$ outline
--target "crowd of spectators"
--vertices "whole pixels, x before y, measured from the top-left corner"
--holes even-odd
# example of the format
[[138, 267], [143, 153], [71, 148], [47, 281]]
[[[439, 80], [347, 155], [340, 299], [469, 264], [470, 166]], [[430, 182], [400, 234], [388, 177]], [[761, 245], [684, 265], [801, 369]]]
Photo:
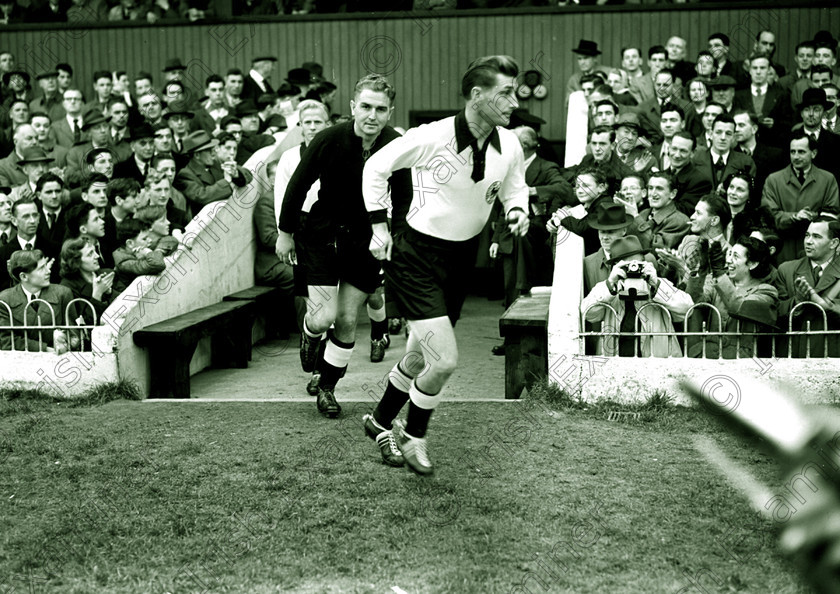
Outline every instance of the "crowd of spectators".
[[[12, 52], [1, 52], [0, 63], [2, 73], [0, 131], [0, 302], [0, 326], [22, 325], [28, 312], [27, 325], [48, 323], [48, 307], [35, 298], [54, 306], [55, 326], [95, 325], [110, 302], [138, 276], [159, 274], [166, 269], [166, 257], [176, 252], [185, 238], [185, 226], [205, 205], [226, 200], [250, 183], [254, 175], [242, 165], [257, 150], [273, 151], [284, 145], [298, 147], [303, 137], [297, 120], [310, 121], [297, 107], [303, 97], [310, 97], [304, 106], [315, 106], [325, 126], [331, 122], [329, 103], [337, 87], [322, 78], [322, 68], [313, 62], [291, 70], [275, 90], [270, 81], [277, 59], [270, 56], [256, 56], [248, 73], [233, 68], [221, 75], [208, 76], [203, 90], [188, 89], [182, 79], [185, 68], [179, 59], [167, 60], [158, 88], [149, 72], [139, 72], [131, 82], [125, 72], [96, 71], [88, 85], [75, 80], [70, 64], [59, 64], [55, 70], [32, 73], [17, 69]], [[258, 282], [279, 286], [287, 297], [293, 327], [293, 272], [273, 255], [273, 246], [261, 246], [256, 273]], [[53, 336], [13, 344], [35, 350], [59, 350], [85, 345], [84, 336], [70, 341], [66, 335], [57, 344]], [[67, 293], [92, 304], [67, 319], [63, 306]], [[255, 223], [259, 230], [276, 225], [273, 199]], [[11, 337], [0, 348], [12, 348]]]
[[[840, 331], [837, 298], [840, 288], [840, 221], [837, 97], [838, 93], [837, 40], [825, 30], [791, 48], [789, 71], [777, 54], [774, 32], [758, 30], [749, 56], [730, 56], [728, 35], [711, 33], [706, 47], [690, 57], [685, 39], [675, 36], [652, 48], [623, 47], [618, 68], [602, 64], [597, 42], [583, 39], [573, 48], [579, 69], [568, 79], [566, 103], [570, 125], [566, 141], [566, 166], [537, 181], [532, 162], [526, 179], [532, 187], [532, 228], [581, 235], [584, 243], [584, 292], [580, 310], [589, 331], [617, 334], [586, 341], [588, 351], [616, 355], [730, 357], [792, 352], [793, 356], [840, 356], [840, 337], [823, 331]], [[541, 260], [524, 258], [505, 267], [525, 272], [505, 275], [507, 302], [535, 284], [528, 279], [540, 277]], [[790, 323], [793, 331], [825, 332], [806, 339], [753, 340], [754, 334], [783, 334]], [[508, 251], [525, 255], [544, 240], [533, 234]], [[707, 340], [679, 335], [696, 331], [719, 332]], [[672, 341], [652, 333], [677, 332]], [[500, 251], [491, 244], [491, 257]]]
[[[573, 49], [579, 68], [568, 80], [566, 103], [569, 115], [584, 124], [569, 130], [563, 168], [540, 137], [540, 119], [519, 111], [511, 123], [522, 146], [531, 198], [531, 230], [526, 238], [512, 238], [501, 225], [490, 223], [486, 255], [501, 262], [506, 306], [531, 287], [551, 283], [553, 238], [560, 232], [580, 234], [585, 245], [583, 318], [618, 332], [707, 329], [727, 333], [785, 330], [792, 311], [795, 329], [823, 330], [822, 311], [803, 302], [817, 303], [827, 314], [829, 331], [840, 327], [836, 299], [840, 290], [838, 166], [836, 39], [824, 30], [793, 48], [789, 70], [777, 56], [773, 31], [757, 31], [751, 54], [739, 59], [729, 55], [729, 38], [720, 32], [709, 35], [707, 45], [691, 61], [685, 40], [676, 36], [653, 48], [624, 47], [618, 68], [601, 64], [597, 41], [582, 40]], [[47, 265], [49, 280], [91, 301], [97, 314], [138, 275], [159, 273], [178, 246], [188, 222], [205, 205], [227, 199], [253, 177], [242, 166], [254, 152], [264, 150], [277, 183], [284, 184], [314, 133], [343, 118], [332, 109], [336, 86], [323, 78], [323, 67], [311, 62], [287, 71], [284, 81], [272, 84], [277, 58], [254, 55], [248, 73], [235, 68], [206, 77], [203, 90], [190, 88], [183, 79], [185, 68], [177, 57], [164, 63], [161, 81], [148, 72], [96, 71], [88, 82], [75, 81], [71, 64], [57, 64], [55, 70], [29, 73], [16, 68], [13, 53], [0, 51], [0, 261], [7, 264], [15, 252], [41, 250], [38, 262], [24, 261], [13, 274], [0, 276], [0, 288], [25, 293], [23, 278]], [[295, 274], [271, 252], [278, 206], [265, 191], [256, 214], [258, 282], [277, 285], [291, 296]], [[680, 339], [674, 341], [589, 341], [595, 350], [648, 355], [675, 354], [678, 349], [699, 356], [733, 356], [747, 352], [738, 345]], [[649, 289], [634, 292], [660, 307], [635, 306], [622, 292], [632, 260]], [[818, 342], [799, 340], [775, 346], [817, 356], [827, 351]], [[827, 354], [837, 355], [839, 339], [830, 335]]]

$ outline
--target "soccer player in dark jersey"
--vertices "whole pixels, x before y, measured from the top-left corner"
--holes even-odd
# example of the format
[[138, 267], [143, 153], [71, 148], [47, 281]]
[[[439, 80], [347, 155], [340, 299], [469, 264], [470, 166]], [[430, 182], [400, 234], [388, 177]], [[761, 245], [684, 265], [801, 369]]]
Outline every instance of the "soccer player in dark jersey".
[[[381, 262], [369, 252], [372, 229], [361, 191], [362, 170], [367, 159], [400, 135], [387, 124], [393, 110], [395, 91], [386, 78], [379, 75], [368, 75], [357, 82], [351, 102], [352, 120], [329, 127], [316, 135], [302, 155], [300, 163], [289, 181], [278, 221], [277, 255], [282, 261], [303, 266], [308, 288], [308, 308], [301, 335], [300, 355], [303, 371], [310, 372], [317, 366], [321, 373], [317, 398], [317, 409], [327, 417], [336, 418], [342, 410], [334, 395], [336, 384], [345, 371], [355, 344], [356, 317], [359, 308], [380, 284]], [[300, 214], [307, 192], [316, 180], [321, 180], [318, 198], [307, 215], [305, 234], [296, 254], [293, 234], [297, 231]], [[410, 171], [402, 171], [390, 176], [385, 192], [390, 191], [393, 200], [410, 200], [411, 190]], [[319, 344], [323, 335], [334, 323], [334, 329], [329, 331], [327, 345], [319, 359]]]

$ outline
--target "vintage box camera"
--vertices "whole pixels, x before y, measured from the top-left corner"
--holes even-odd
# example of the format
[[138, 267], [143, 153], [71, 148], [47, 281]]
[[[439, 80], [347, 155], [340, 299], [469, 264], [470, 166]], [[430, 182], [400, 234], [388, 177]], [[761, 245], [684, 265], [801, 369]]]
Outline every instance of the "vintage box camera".
[[618, 295], [620, 299], [631, 300], [647, 300], [650, 296], [648, 283], [644, 273], [644, 262], [639, 261], [622, 262], [620, 266], [627, 276], [623, 282], [623, 286]]

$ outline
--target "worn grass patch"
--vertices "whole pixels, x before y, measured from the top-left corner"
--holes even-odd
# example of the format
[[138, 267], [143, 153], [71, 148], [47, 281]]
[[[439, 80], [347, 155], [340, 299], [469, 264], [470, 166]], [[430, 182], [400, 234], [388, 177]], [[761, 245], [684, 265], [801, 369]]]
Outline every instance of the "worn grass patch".
[[412, 594], [430, 592], [675, 592], [680, 591], [806, 593], [788, 562], [776, 554], [773, 526], [756, 518], [741, 498], [691, 448], [689, 436], [697, 432], [713, 436], [731, 456], [774, 485], [776, 465], [749, 446], [720, 430], [697, 411], [649, 404], [657, 413], [643, 422], [610, 422], [601, 411], [576, 406], [558, 410], [539, 400], [505, 403], [446, 403], [434, 414], [429, 449], [438, 471], [430, 480], [381, 465], [375, 445], [362, 434], [361, 416], [371, 405], [348, 403], [339, 421], [321, 419], [313, 404], [267, 403], [143, 403], [120, 401], [90, 407], [6, 398], [0, 400], [0, 591], [73, 592], [83, 593], [246, 592], [391, 592], [394, 585]]

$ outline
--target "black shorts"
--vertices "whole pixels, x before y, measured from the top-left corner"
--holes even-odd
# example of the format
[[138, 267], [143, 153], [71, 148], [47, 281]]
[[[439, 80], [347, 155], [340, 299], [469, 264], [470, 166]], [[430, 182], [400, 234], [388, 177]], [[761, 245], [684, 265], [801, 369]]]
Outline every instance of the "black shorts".
[[350, 284], [365, 293], [373, 293], [381, 284], [380, 272], [382, 265], [370, 252], [371, 227], [348, 228], [343, 226], [323, 225], [313, 224], [313, 218], [309, 217], [306, 228], [296, 246], [299, 266], [302, 270], [306, 286], [336, 286], [341, 282]]
[[426, 235], [412, 229], [408, 230], [394, 238], [391, 261], [385, 264], [385, 276], [386, 298], [395, 302], [400, 313], [408, 320], [422, 320], [448, 316], [453, 326], [458, 321], [465, 298], [469, 280], [475, 265], [478, 237], [463, 241], [449, 241]]

